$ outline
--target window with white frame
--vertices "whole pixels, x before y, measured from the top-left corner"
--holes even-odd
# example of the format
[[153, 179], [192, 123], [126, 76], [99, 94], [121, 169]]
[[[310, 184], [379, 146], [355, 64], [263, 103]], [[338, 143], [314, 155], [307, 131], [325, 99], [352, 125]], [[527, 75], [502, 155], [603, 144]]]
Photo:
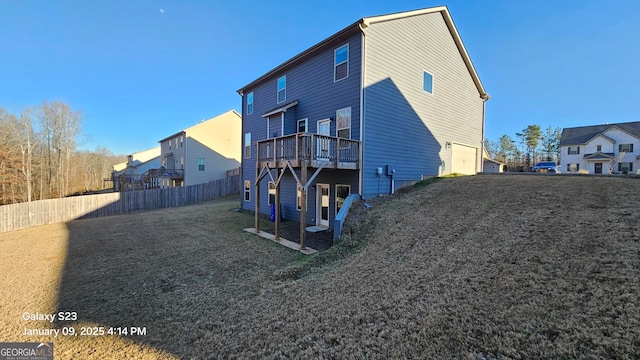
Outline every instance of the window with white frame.
[[308, 132], [308, 120], [306, 117], [305, 119], [301, 119], [297, 121], [297, 132]]
[[251, 184], [250, 180], [245, 180], [244, 185], [244, 201], [249, 202], [250, 200], [250, 196]]
[[334, 51], [334, 82], [344, 79], [348, 77], [349, 52], [349, 43], [339, 48]]
[[630, 153], [634, 152], [633, 151], [633, 144], [619, 144], [619, 152]]
[[569, 146], [568, 149], [568, 155], [576, 155], [580, 154], [580, 147], [578, 146]]
[[351, 106], [346, 108], [340, 109], [336, 111], [336, 119], [337, 133], [337, 137], [341, 138], [350, 139], [351, 137]]
[[268, 184], [268, 205], [275, 204], [276, 188], [275, 182], [271, 181], [269, 181]]
[[251, 133], [249, 132], [250, 133], [245, 133], [244, 146], [244, 157], [246, 158], [250, 158], [251, 156]]
[[423, 90], [429, 94], [433, 94], [433, 75], [426, 71], [423, 71]]
[[577, 163], [568, 163], [567, 166], [567, 171], [571, 172], [575, 172], [579, 171], [579, 164]]
[[248, 114], [252, 114], [253, 112], [253, 102], [254, 94], [255, 93], [251, 92], [247, 94], [247, 105], [246, 113]]
[[[298, 185], [297, 188], [296, 202], [297, 210], [300, 211], [302, 206], [302, 189], [300, 185]], [[308, 202], [307, 204], [307, 209], [308, 207]]]
[[596, 150], [597, 152], [601, 152], [602, 150], [602, 145], [596, 145]]
[[201, 171], [205, 171], [205, 159], [203, 157], [199, 157], [197, 161], [198, 165], [198, 170]]
[[281, 77], [277, 80], [277, 103], [280, 103], [286, 101], [286, 75]]

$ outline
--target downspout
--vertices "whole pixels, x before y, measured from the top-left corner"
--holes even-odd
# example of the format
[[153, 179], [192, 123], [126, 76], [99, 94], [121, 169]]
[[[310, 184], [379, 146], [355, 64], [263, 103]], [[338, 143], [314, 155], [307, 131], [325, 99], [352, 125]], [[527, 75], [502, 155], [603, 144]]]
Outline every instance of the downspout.
[[362, 199], [363, 198], [364, 192], [364, 181], [363, 177], [364, 167], [364, 150], [363, 152], [364, 144], [364, 94], [366, 67], [365, 55], [366, 51], [366, 40], [364, 28], [362, 21], [358, 25], [361, 32], [361, 74], [360, 97], [360, 142], [359, 157], [360, 161], [359, 178], [359, 193]]
[[485, 93], [480, 96], [482, 100], [482, 137], [481, 144], [480, 165], [480, 172], [484, 172], [484, 151], [485, 129], [485, 113], [486, 103], [490, 98], [489, 94]]

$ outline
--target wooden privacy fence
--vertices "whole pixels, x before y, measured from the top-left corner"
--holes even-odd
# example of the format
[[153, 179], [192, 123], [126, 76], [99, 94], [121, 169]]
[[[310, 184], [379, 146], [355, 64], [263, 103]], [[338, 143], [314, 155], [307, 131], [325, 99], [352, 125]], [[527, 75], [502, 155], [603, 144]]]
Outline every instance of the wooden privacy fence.
[[241, 189], [241, 179], [239, 174], [226, 178], [206, 183], [182, 187], [121, 192], [52, 199], [0, 206], [0, 232], [16, 230], [41, 225], [81, 219], [100, 217], [141, 211], [175, 207], [194, 204], [215, 199], [222, 196], [239, 193]]

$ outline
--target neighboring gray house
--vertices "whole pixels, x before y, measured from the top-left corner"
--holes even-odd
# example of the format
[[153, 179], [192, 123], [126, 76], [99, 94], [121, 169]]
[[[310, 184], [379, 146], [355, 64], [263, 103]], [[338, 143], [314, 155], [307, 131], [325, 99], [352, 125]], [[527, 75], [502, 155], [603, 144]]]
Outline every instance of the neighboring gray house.
[[640, 169], [640, 121], [623, 123], [567, 128], [563, 129], [560, 141], [560, 151], [562, 162], [562, 171], [569, 173], [585, 172], [598, 174], [605, 173], [631, 173]]
[[244, 184], [243, 208], [267, 213], [279, 194], [283, 216], [320, 227], [333, 227], [334, 218], [348, 194], [358, 194], [365, 198], [393, 193], [395, 189], [430, 176], [452, 173], [475, 174], [482, 170], [483, 158], [482, 154], [485, 101], [489, 99], [458, 33], [447, 8], [443, 6], [380, 16], [362, 18], [280, 65], [238, 90], [242, 98], [243, 119], [242, 123], [243, 145], [242, 173]]

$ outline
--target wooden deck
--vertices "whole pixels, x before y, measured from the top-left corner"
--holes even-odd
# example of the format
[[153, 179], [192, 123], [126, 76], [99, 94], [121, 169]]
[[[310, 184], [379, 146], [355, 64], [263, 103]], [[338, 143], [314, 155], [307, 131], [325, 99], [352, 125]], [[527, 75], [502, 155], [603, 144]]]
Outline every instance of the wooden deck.
[[358, 170], [360, 166], [360, 141], [309, 133], [298, 133], [257, 142], [258, 167], [266, 166], [270, 168], [285, 168], [289, 162], [293, 168], [300, 167], [303, 161], [309, 167], [317, 168], [322, 167], [326, 169], [347, 169]]

